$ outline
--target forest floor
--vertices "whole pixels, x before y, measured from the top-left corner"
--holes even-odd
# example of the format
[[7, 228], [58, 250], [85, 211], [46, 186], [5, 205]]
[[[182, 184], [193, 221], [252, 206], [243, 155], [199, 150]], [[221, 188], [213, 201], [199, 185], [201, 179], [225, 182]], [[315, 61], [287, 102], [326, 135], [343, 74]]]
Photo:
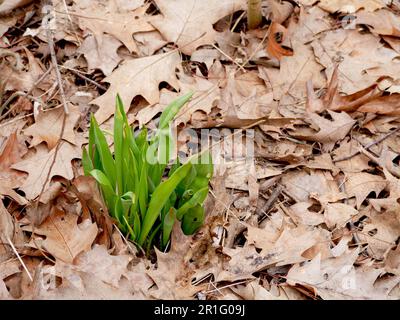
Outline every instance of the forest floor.
[[[284, 299], [400, 299], [400, 2], [385, 0], [333, 0], [263, 1], [263, 22], [257, 30], [247, 30], [246, 0], [54, 0], [45, 5], [39, 1], [3, 0], [0, 6], [0, 298], [5, 299]], [[171, 101], [190, 90], [194, 92], [192, 100], [180, 110], [175, 122], [179, 132], [193, 132], [198, 135], [208, 129], [222, 139], [213, 146], [215, 166], [206, 208], [207, 216], [203, 227], [194, 236], [184, 236], [177, 222], [174, 227], [169, 252], [155, 250], [151, 260], [143, 257], [133, 243], [127, 240], [108, 216], [100, 193], [93, 179], [82, 174], [82, 147], [87, 144], [90, 113], [94, 113], [103, 130], [112, 131], [116, 93], [120, 94], [133, 127], [155, 128], [160, 114]], [[183, 133], [178, 141], [179, 151], [190, 154], [194, 143]]]

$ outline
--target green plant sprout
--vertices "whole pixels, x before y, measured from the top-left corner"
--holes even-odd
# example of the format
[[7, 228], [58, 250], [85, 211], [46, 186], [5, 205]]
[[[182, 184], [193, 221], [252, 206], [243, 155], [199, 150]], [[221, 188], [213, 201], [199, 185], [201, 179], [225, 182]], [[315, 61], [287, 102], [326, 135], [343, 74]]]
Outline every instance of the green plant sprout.
[[149, 248], [154, 244], [163, 249], [167, 247], [174, 224], [179, 220], [184, 234], [189, 235], [195, 233], [203, 223], [205, 214], [203, 204], [208, 194], [209, 188], [209, 181], [213, 174], [213, 166], [210, 152], [206, 150], [197, 155], [192, 156], [184, 165], [177, 158], [170, 167], [172, 151], [174, 147], [174, 142], [169, 125], [179, 111], [190, 99], [194, 93], [190, 92], [169, 104], [160, 116], [158, 130], [149, 139], [146, 127], [141, 128], [136, 136], [129, 124], [121, 98], [117, 94], [114, 121], [113, 141], [114, 145], [114, 153], [111, 152], [104, 135], [93, 114], [90, 119], [89, 138], [88, 147], [83, 149], [82, 162], [85, 175], [93, 176], [97, 181], [110, 214], [115, 219], [120, 230], [139, 246]]

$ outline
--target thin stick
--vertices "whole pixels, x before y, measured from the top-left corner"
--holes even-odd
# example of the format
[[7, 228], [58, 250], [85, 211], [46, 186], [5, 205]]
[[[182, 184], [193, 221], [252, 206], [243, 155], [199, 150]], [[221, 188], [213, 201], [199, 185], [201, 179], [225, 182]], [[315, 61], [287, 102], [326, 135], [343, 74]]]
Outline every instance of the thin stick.
[[[383, 141], [392, 135], [400, 130], [400, 126], [399, 125], [396, 129], [382, 136], [378, 139], [368, 144], [363, 148], [366, 150], [368, 150], [375, 145], [376, 145]], [[361, 150], [359, 150], [350, 155], [339, 159], [333, 160], [334, 163], [342, 161], [348, 160], [361, 153]]]
[[[7, 100], [0, 108], [0, 114], [16, 96], [28, 97], [35, 101], [42, 103], [39, 99], [33, 96], [31, 96], [31, 94], [36, 86], [41, 83], [50, 72], [51, 71], [53, 67], [51, 65], [50, 68], [44, 72], [41, 76], [26, 93], [24, 93], [20, 91], [18, 91], [12, 94]], [[4, 119], [14, 108], [12, 106], [5, 114], [0, 116], [0, 120]]]
[[30, 273], [22, 259], [19, 254], [11, 240], [7, 237], [6, 238], [13, 251], [17, 257], [27, 274], [32, 283], [33, 281], [33, 279]]
[[62, 66], [58, 66], [60, 67], [68, 70], [72, 72], [79, 77], [80, 77], [85, 80], [93, 84], [99, 88], [104, 91], [107, 91], [107, 89], [106, 87], [91, 79], [86, 76], [77, 70], [75, 70], [75, 69]]
[[[59, 71], [57, 59], [54, 47], [53, 35], [48, 24], [48, 22], [47, 18], [43, 18], [43, 24], [46, 30], [46, 34], [51, 57], [52, 64], [55, 69], [56, 73], [56, 77], [58, 84], [63, 105], [65, 114], [68, 115], [69, 113], [69, 109], [67, 103], [63, 86], [62, 81], [60, 70]], [[47, 13], [48, 16], [50, 13], [50, 9]]]
[[266, 217], [268, 212], [273, 206], [277, 200], [282, 191], [283, 188], [282, 185], [278, 184], [271, 194], [271, 195], [263, 207], [258, 214], [258, 219], [260, 223]]

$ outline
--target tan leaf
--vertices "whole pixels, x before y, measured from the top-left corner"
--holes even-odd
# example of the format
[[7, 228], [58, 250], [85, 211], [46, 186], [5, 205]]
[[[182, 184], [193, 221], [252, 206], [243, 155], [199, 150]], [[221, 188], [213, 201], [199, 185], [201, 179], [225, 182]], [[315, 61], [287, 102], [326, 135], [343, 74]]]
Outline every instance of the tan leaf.
[[41, 225], [33, 230], [33, 229], [30, 225], [23, 227], [23, 230], [33, 232], [37, 235], [45, 236], [44, 240], [37, 239], [32, 244], [35, 248], [37, 243], [43, 249], [52, 254], [55, 258], [68, 263], [72, 263], [77, 255], [90, 250], [93, 242], [97, 235], [98, 229], [95, 223], [93, 223], [89, 220], [85, 220], [79, 224], [77, 224], [78, 216], [71, 214], [66, 214], [58, 210], [54, 215], [49, 216]]
[[356, 14], [356, 24], [363, 24], [368, 26], [372, 32], [381, 35], [397, 36], [396, 37], [400, 36], [400, 22], [399, 17], [390, 11], [385, 9], [384, 9], [373, 12], [361, 11]]
[[144, 98], [151, 104], [159, 102], [160, 97], [158, 85], [163, 81], [167, 82], [176, 89], [180, 88], [175, 74], [175, 70], [179, 65], [181, 61], [178, 51], [172, 51], [167, 53], [126, 61], [119, 66], [112, 74], [103, 80], [111, 84], [106, 93], [92, 101], [91, 103], [99, 105], [100, 109], [96, 113], [96, 118], [99, 123], [103, 123], [114, 113], [115, 105], [115, 98], [118, 92], [123, 102], [126, 112], [129, 108], [132, 100], [135, 96], [140, 95]]
[[244, 10], [246, 7], [246, 2], [242, 0], [199, 1], [197, 0], [156, 0], [155, 2], [164, 17], [153, 21], [152, 23], [169, 42], [176, 43], [184, 54], [191, 55], [199, 46], [213, 44], [217, 33], [213, 28], [213, 24], [222, 18], [231, 14], [239, 10]]
[[146, 272], [157, 285], [157, 289], [151, 292], [151, 295], [158, 299], [191, 299], [194, 294], [201, 290], [200, 286], [194, 287], [191, 282], [191, 277], [194, 273], [189, 264], [188, 257], [190, 246], [190, 237], [184, 235], [182, 231], [179, 223], [175, 223], [172, 233], [171, 240], [172, 247], [168, 253], [164, 253], [156, 249], [157, 259], [157, 269]]
[[[382, 44], [378, 38], [370, 33], [362, 34], [355, 30], [338, 29], [324, 34], [319, 41], [314, 41], [312, 44], [315, 54], [321, 64], [326, 67], [327, 78], [331, 78], [337, 63], [336, 61], [340, 61], [338, 67], [339, 90], [346, 94], [352, 94], [365, 89], [375, 84], [380, 77], [389, 77], [395, 82], [398, 78], [400, 71], [400, 65], [393, 62], [398, 58], [398, 53]], [[394, 85], [392, 89], [390, 83], [385, 84], [385, 90], [388, 86], [390, 92], [397, 92], [398, 88]]]
[[368, 249], [372, 257], [376, 259], [383, 260], [386, 256], [390, 249], [394, 247], [400, 234], [400, 224], [398, 212], [392, 211], [387, 211], [383, 213], [379, 213], [372, 209], [368, 214], [369, 219], [364, 222], [364, 226], [362, 231], [359, 235], [361, 241], [367, 243], [368, 243]]
[[356, 197], [357, 208], [359, 209], [362, 203], [372, 191], [378, 196], [381, 191], [386, 187], [387, 183], [382, 177], [364, 172], [358, 173], [352, 173], [347, 176], [347, 181], [345, 182], [345, 186], [346, 194], [350, 197]]
[[84, 54], [88, 64], [88, 70], [91, 71], [96, 69], [100, 69], [106, 76], [110, 75], [112, 72], [122, 59], [117, 53], [118, 48], [121, 46], [121, 42], [113, 37], [107, 34], [102, 36], [102, 41], [99, 43], [97, 42], [95, 37], [90, 35], [86, 37], [79, 49], [78, 48], [77, 52]]
[[142, 32], [134, 34], [134, 38], [138, 47], [138, 52], [139, 56], [149, 56], [153, 55], [156, 51], [160, 49], [168, 43], [157, 30], [153, 30], [155, 31], [143, 32]]
[[384, 8], [388, 4], [390, 3], [390, 0], [350, 0], [352, 1], [346, 0], [321, 0], [318, 5], [322, 8], [332, 13], [337, 12], [349, 13], [353, 13], [357, 11], [362, 8], [368, 11], [372, 12], [378, 9]]
[[335, 228], [342, 228], [350, 221], [351, 217], [358, 214], [358, 211], [349, 205], [341, 203], [332, 203], [327, 205], [324, 212], [325, 221], [329, 229]]
[[379, 211], [383, 208], [391, 212], [400, 212], [400, 180], [393, 176], [386, 168], [383, 169], [387, 183], [387, 188], [389, 192], [389, 196], [387, 198], [371, 199], [369, 201], [375, 210]]
[[[59, 148], [53, 148], [50, 152], [43, 144], [36, 146], [36, 153], [21, 161], [13, 165], [12, 168], [29, 173], [28, 177], [20, 188], [20, 189], [24, 191], [27, 198], [32, 199], [36, 198], [40, 193], [44, 184], [46, 184], [45, 190], [49, 187], [51, 178], [55, 176], [60, 176], [67, 179], [72, 179], [74, 176], [71, 164], [71, 161], [81, 157], [81, 151], [80, 146], [74, 146], [67, 142], [62, 141]], [[54, 157], [55, 159], [54, 164], [51, 169]], [[55, 151], [57, 152], [55, 158]]]
[[94, 35], [100, 48], [104, 48], [106, 46], [102, 43], [104, 34], [109, 34], [123, 43], [131, 52], [138, 52], [137, 46], [132, 36], [134, 33], [154, 30], [154, 27], [149, 23], [150, 17], [145, 15], [148, 5], [139, 8], [134, 11], [125, 13], [119, 13], [117, 8], [106, 11], [100, 7], [97, 3], [91, 3], [91, 5], [78, 11], [80, 15], [85, 17], [79, 18], [79, 24], [82, 29], [89, 29]]
[[391, 115], [396, 116], [400, 115], [400, 104], [399, 100], [400, 98], [400, 94], [394, 94], [377, 98], [364, 104], [356, 110], [362, 112], [366, 112], [384, 115]]
[[400, 277], [393, 277], [389, 287], [380, 287], [377, 282], [377, 278], [383, 273], [383, 269], [375, 269], [371, 267], [363, 267], [355, 268], [353, 265], [358, 256], [359, 250], [354, 250], [338, 257], [322, 260], [320, 255], [316, 256], [312, 261], [299, 265], [297, 264], [291, 268], [287, 276], [287, 280], [290, 285], [299, 284], [314, 289], [316, 295], [321, 296], [324, 300], [347, 299], [389, 299], [388, 295], [392, 289], [399, 281]]
[[351, 118], [348, 114], [344, 112], [338, 113], [333, 112], [329, 112], [333, 120], [331, 121], [324, 118], [316, 114], [309, 114], [311, 120], [315, 125], [319, 127], [319, 132], [310, 137], [312, 141], [316, 141], [324, 143], [324, 150], [331, 150], [336, 142], [344, 138], [352, 128], [356, 121]]
[[[74, 262], [73, 270], [88, 273], [101, 280], [105, 283], [109, 284], [115, 287], [119, 287], [119, 283], [123, 275], [128, 272], [127, 265], [133, 259], [129, 255], [123, 255], [113, 256], [109, 254], [104, 246], [95, 245], [92, 249], [77, 256]], [[56, 261], [60, 265], [55, 268], [59, 269], [60, 273], [66, 276], [67, 272], [62, 272], [63, 268], [69, 269], [70, 267], [62, 262]]]
[[[63, 108], [57, 108], [55, 109], [51, 109], [45, 112], [44, 111], [40, 112], [36, 118], [36, 123], [24, 130], [24, 134], [32, 136], [31, 146], [36, 146], [43, 142], [46, 142], [49, 149], [53, 149], [57, 144], [60, 139], [61, 130], [64, 117], [64, 112]], [[71, 104], [70, 103], [69, 108], [70, 113], [66, 116], [64, 133], [62, 139], [67, 141], [73, 144], [77, 143], [74, 132], [74, 128], [80, 116], [79, 108]]]
[[303, 171], [291, 172], [284, 175], [282, 179], [282, 183], [290, 195], [299, 202], [307, 202], [311, 198], [315, 198], [324, 203], [329, 202], [335, 202], [345, 197], [345, 195], [340, 192], [335, 180], [329, 172], [313, 171], [309, 174]]
[[362, 171], [370, 169], [370, 167], [368, 163], [369, 159], [363, 154], [359, 154], [343, 161], [335, 161], [336, 160], [343, 159], [351, 155], [359, 150], [359, 144], [353, 139], [351, 139], [342, 141], [339, 147], [333, 151], [334, 155], [333, 159], [334, 159], [336, 167], [340, 168], [343, 172], [350, 173], [362, 172]]
[[31, 0], [5, 0], [0, 3], [0, 15], [5, 13], [9, 13], [10, 11], [25, 5], [33, 1]]
[[310, 226], [316, 226], [322, 224], [324, 221], [323, 214], [322, 216], [321, 212], [316, 212], [312, 210], [310, 210], [312, 206], [313, 205], [309, 202], [299, 202], [289, 207], [288, 210], [290, 210], [292, 215], [296, 218], [296, 220], [302, 224]]

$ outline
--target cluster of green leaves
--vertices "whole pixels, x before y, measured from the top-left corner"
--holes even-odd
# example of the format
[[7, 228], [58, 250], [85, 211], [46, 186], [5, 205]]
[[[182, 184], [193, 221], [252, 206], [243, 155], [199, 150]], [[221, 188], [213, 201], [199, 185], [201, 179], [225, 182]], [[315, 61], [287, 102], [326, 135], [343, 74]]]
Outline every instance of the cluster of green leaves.
[[191, 92], [171, 102], [160, 116], [158, 130], [149, 137], [146, 127], [141, 128], [136, 135], [129, 124], [121, 99], [117, 95], [115, 112], [113, 137], [114, 145], [114, 154], [110, 150], [104, 134], [92, 114], [90, 124], [88, 149], [84, 148], [82, 159], [85, 175], [90, 175], [94, 177], [99, 185], [110, 214], [116, 220], [121, 231], [128, 235], [138, 246], [149, 248], [153, 243], [164, 249], [168, 244], [173, 226], [176, 221], [180, 221], [183, 232], [187, 235], [194, 234], [202, 224], [204, 220], [204, 211], [203, 204], [208, 194], [209, 181], [213, 173], [213, 166], [210, 153], [206, 151], [192, 157], [182, 165], [177, 158], [170, 164], [174, 141], [171, 134], [170, 125], [175, 116], [183, 105], [192, 97]]

